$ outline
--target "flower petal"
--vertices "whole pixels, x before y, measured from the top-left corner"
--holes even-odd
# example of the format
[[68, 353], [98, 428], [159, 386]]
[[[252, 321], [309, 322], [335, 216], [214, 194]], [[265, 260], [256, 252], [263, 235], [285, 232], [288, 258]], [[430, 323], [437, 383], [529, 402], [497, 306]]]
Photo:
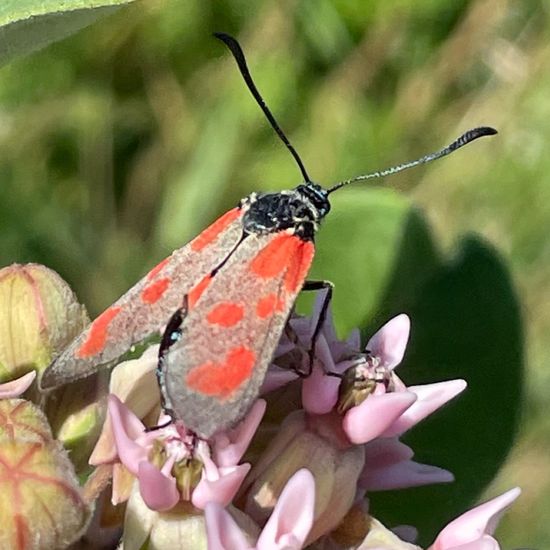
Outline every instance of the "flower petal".
[[239, 462], [249, 445], [261, 421], [266, 409], [266, 402], [262, 399], [258, 399], [254, 404], [244, 419], [233, 429], [215, 436], [213, 444], [215, 460], [216, 464], [221, 467], [235, 466]]
[[112, 487], [111, 501], [114, 506], [120, 503], [125, 502], [129, 499], [136, 480], [136, 478], [122, 463], [118, 462], [113, 464]]
[[138, 444], [133, 440], [143, 433], [145, 428], [141, 422], [114, 394], [110, 394], [108, 398], [108, 410], [111, 421], [117, 452], [121, 462], [135, 475], [137, 475], [140, 462], [148, 460], [148, 448]]
[[346, 341], [347, 346], [352, 349], [357, 350], [359, 350], [361, 346], [361, 340], [360, 333], [359, 329], [356, 328], [351, 331]]
[[336, 377], [326, 375], [324, 370], [317, 361], [315, 363], [311, 375], [303, 380], [302, 387], [302, 401], [303, 407], [308, 413], [321, 415], [329, 413], [336, 404], [338, 397], [338, 390], [341, 380]]
[[289, 479], [278, 499], [274, 509], [257, 542], [257, 550], [301, 549], [312, 527], [314, 516], [315, 494], [315, 482], [312, 474], [306, 469], [300, 469]]
[[343, 420], [342, 426], [351, 442], [357, 444], [361, 444], [366, 443], [378, 437], [383, 433], [416, 401], [417, 397], [413, 392], [399, 392], [397, 393], [389, 393], [381, 395], [371, 395], [364, 402], [357, 406], [350, 409], [346, 414]]
[[366, 348], [372, 355], [381, 359], [381, 365], [391, 370], [402, 361], [410, 333], [410, 318], [405, 314], [400, 314], [389, 321], [379, 329], [368, 342]]
[[272, 364], [269, 368], [266, 376], [260, 390], [260, 395], [264, 395], [279, 388], [284, 386], [292, 381], [297, 379], [298, 375], [296, 372], [282, 368]]
[[33, 370], [18, 378], [2, 384], [0, 384], [0, 399], [8, 399], [18, 397], [28, 389], [36, 377], [36, 371]]
[[160, 511], [165, 511], [174, 507], [180, 501], [180, 495], [176, 485], [176, 481], [174, 477], [164, 475], [157, 467], [150, 463], [143, 461], [138, 465], [138, 475], [140, 491], [143, 500], [151, 510]]
[[414, 455], [414, 451], [396, 438], [378, 438], [365, 444], [365, 469], [377, 469], [390, 466], [403, 461], [412, 459]]
[[[153, 345], [144, 352], [141, 357], [120, 363], [112, 371], [109, 383], [109, 392], [116, 395], [138, 418], [143, 419], [150, 415], [159, 405], [159, 393], [155, 375], [155, 370], [158, 364], [158, 345]], [[94, 449], [89, 460], [89, 464], [96, 465], [113, 462], [116, 458], [116, 452], [110, 419], [107, 417]]]
[[407, 460], [386, 467], [369, 469], [365, 468], [359, 480], [359, 485], [369, 491], [380, 491], [407, 488], [439, 483], [448, 483], [454, 481], [454, 477], [452, 473], [444, 469], [429, 465], [421, 464], [411, 460]]
[[243, 533], [229, 513], [219, 504], [215, 502], [208, 502], [205, 507], [205, 518], [208, 548], [210, 550], [249, 550], [250, 547]]
[[461, 379], [455, 379], [438, 383], [414, 386], [409, 386], [407, 390], [416, 394], [418, 398], [416, 402], [384, 433], [384, 437], [399, 436], [431, 414], [464, 390], [467, 386], [467, 382]]
[[[212, 468], [204, 468], [202, 474], [201, 480], [193, 491], [191, 501], [196, 508], [204, 509], [209, 502], [216, 502], [223, 506], [228, 505], [234, 497], [240, 487], [242, 482], [251, 468], [250, 464], [246, 463], [230, 468], [225, 468], [219, 469], [217, 478], [212, 475]], [[210, 475], [205, 474], [210, 469]]]
[[[440, 532], [430, 550], [455, 550], [469, 543], [473, 543], [481, 539], [484, 545], [489, 544], [483, 535], [492, 535], [499, 521], [501, 516], [520, 494], [521, 490], [517, 487], [497, 497], [466, 512], [450, 523]], [[480, 544], [480, 548], [486, 549]], [[477, 547], [473, 546], [472, 550]]]
[[483, 537], [472, 542], [462, 545], [453, 547], [452, 550], [500, 550], [500, 546], [498, 542], [492, 537], [488, 535], [484, 535]]

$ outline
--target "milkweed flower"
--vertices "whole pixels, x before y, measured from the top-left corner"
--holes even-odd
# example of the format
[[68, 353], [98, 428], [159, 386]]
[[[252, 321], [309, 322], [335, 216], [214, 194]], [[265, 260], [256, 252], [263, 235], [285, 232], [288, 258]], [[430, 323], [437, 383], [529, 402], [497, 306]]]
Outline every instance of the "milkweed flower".
[[250, 544], [248, 538], [228, 512], [217, 503], [213, 502], [207, 504], [205, 511], [207, 537], [209, 550], [298, 550], [302, 548], [312, 526], [315, 500], [315, 482], [311, 473], [306, 469], [300, 469], [288, 480], [279, 497], [270, 516], [254, 544]]
[[[318, 332], [324, 298], [321, 294], [310, 317], [291, 315], [270, 365], [259, 399], [235, 428], [218, 432], [208, 440], [201, 440], [178, 421], [172, 421], [161, 411], [159, 390], [154, 372], [158, 364], [158, 346], [150, 346], [139, 358], [121, 362], [111, 373], [108, 399], [98, 399], [99, 392], [90, 393], [84, 408], [72, 386], [66, 388], [45, 408], [48, 415], [53, 402], [56, 415], [45, 416], [33, 403], [17, 398], [29, 388], [36, 376], [34, 371], [0, 385], [0, 483], [4, 484], [5, 503], [0, 530], [0, 546], [13, 547], [12, 540], [24, 540], [27, 548], [68, 546], [88, 527], [87, 540], [97, 540], [93, 532], [108, 525], [120, 528], [121, 520], [105, 524], [101, 518], [114, 517], [105, 488], [112, 470], [112, 503], [126, 506], [120, 550], [182, 548], [220, 550], [301, 550], [417, 550], [414, 526], [385, 527], [374, 515], [368, 500], [369, 493], [453, 481], [452, 472], [414, 461], [414, 451], [399, 439], [410, 429], [466, 388], [462, 379], [408, 387], [395, 372], [405, 355], [411, 327], [409, 316], [401, 314], [388, 321], [362, 347], [357, 330], [343, 341], [336, 334], [329, 309]], [[429, 550], [500, 550], [493, 533], [499, 517], [520, 493], [514, 489], [453, 519], [438, 535]], [[88, 459], [89, 450], [83, 445], [71, 454], [62, 449], [87, 418], [99, 418], [106, 407], [107, 417], [89, 463], [100, 466], [80, 489], [74, 467], [78, 451]], [[18, 281], [28, 296], [27, 274], [13, 268], [4, 273]], [[80, 320], [83, 310], [70, 300], [68, 306]], [[96, 513], [90, 524], [90, 503], [98, 498]], [[35, 498], [11, 499], [17, 493], [40, 496]], [[59, 288], [54, 285], [55, 304], [59, 304]], [[314, 351], [309, 352], [315, 334]]]
[[479, 505], [460, 516], [447, 525], [439, 534], [428, 550], [500, 550], [500, 546], [494, 537], [492, 536], [502, 515], [520, 495], [521, 490], [516, 487], [499, 496]]
[[[139, 548], [144, 536], [160, 541], [224, 550], [284, 548], [329, 550], [360, 549], [400, 550], [420, 548], [397, 537], [397, 532], [411, 534], [412, 527], [390, 531], [372, 516], [365, 498], [369, 493], [453, 481], [452, 473], [438, 467], [415, 462], [413, 449], [400, 441], [400, 437], [467, 387], [462, 379], [408, 387], [395, 372], [405, 354], [410, 332], [410, 320], [404, 313], [389, 320], [362, 347], [357, 331], [344, 341], [337, 338], [329, 311], [317, 339], [311, 365], [309, 347], [321, 312], [321, 296], [311, 317], [292, 316], [287, 325], [261, 391], [265, 400], [259, 400], [236, 429], [218, 433], [208, 441], [199, 440], [178, 421], [148, 432], [145, 425], [163, 425], [169, 418], [159, 413], [159, 397], [154, 374], [158, 358], [158, 347], [149, 348], [141, 358], [117, 365], [111, 377], [108, 417], [91, 461], [95, 464], [114, 463], [113, 503], [128, 500], [122, 548]], [[449, 550], [453, 547], [435, 546], [448, 539], [445, 528], [431, 550]], [[253, 445], [241, 462], [251, 441]]]
[[162, 511], [171, 509], [182, 499], [191, 501], [197, 508], [203, 509], [208, 502], [215, 501], [222, 505], [229, 504], [250, 468], [249, 464], [238, 464], [252, 437], [265, 409], [265, 401], [258, 400], [245, 419], [232, 431], [215, 436], [211, 449], [207, 442], [198, 439], [179, 422], [171, 422], [169, 417], [162, 415], [159, 419], [159, 428], [148, 432], [138, 417], [114, 395], [110, 395], [108, 405], [109, 416], [113, 430], [118, 460], [138, 479], [141, 495], [146, 505], [153, 510]]
[[[275, 505], [277, 496], [293, 473], [303, 467], [309, 468], [314, 475], [318, 492], [314, 523], [307, 542], [313, 542], [337, 527], [355, 503], [367, 491], [396, 489], [435, 483], [448, 483], [454, 480], [453, 474], [441, 468], [413, 462], [414, 452], [397, 438], [466, 388], [463, 379], [408, 388], [393, 371], [403, 359], [410, 332], [410, 319], [402, 313], [389, 321], [368, 340], [365, 350], [361, 350], [358, 334], [354, 332], [346, 341], [338, 339], [329, 313], [317, 338], [312, 371], [301, 383], [301, 408], [287, 413], [278, 430], [254, 465], [243, 485], [245, 511], [258, 522], [264, 522]], [[307, 351], [300, 354], [295, 350], [307, 350], [317, 325], [324, 297], [320, 295], [312, 318], [297, 317], [290, 322], [291, 331], [283, 339], [284, 352], [275, 357], [275, 363], [284, 364], [290, 360], [297, 361], [300, 368], [307, 370], [309, 359]], [[271, 387], [270, 371], [265, 389]], [[275, 372], [279, 383], [281, 375], [277, 368]], [[294, 350], [287, 342], [295, 341]]]
[[0, 384], [0, 399], [8, 399], [18, 397], [26, 391], [30, 386], [36, 377], [36, 371], [31, 371], [27, 373], [14, 380]]

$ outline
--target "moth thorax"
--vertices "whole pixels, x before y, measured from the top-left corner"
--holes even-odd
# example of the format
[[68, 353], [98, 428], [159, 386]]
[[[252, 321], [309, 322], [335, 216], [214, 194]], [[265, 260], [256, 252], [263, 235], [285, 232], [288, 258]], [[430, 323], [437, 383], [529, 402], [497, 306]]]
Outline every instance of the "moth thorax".
[[[245, 233], [260, 234], [277, 232], [292, 228], [296, 234], [305, 239], [311, 239], [317, 230], [319, 220], [322, 216], [316, 204], [311, 200], [309, 195], [302, 192], [301, 187], [307, 186], [301, 186], [295, 190], [283, 191], [279, 193], [272, 193], [260, 194], [253, 197], [243, 206], [248, 206], [243, 216], [243, 228]], [[323, 204], [323, 209], [327, 206]]]

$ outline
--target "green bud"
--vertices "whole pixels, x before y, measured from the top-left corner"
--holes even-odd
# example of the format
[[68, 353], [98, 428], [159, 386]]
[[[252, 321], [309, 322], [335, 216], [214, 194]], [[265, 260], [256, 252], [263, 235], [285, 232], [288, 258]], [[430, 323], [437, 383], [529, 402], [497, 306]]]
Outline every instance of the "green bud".
[[20, 439], [28, 441], [35, 441], [41, 443], [46, 442], [52, 439], [52, 432], [44, 414], [34, 405], [30, 402], [22, 399], [6, 399], [0, 401], [0, 447], [3, 440], [16, 440]]
[[48, 366], [54, 355], [60, 352], [89, 322], [85, 308], [79, 304], [73, 292], [64, 280], [56, 273], [47, 267], [36, 264], [14, 264], [0, 270], [0, 381], [10, 380], [33, 369], [40, 372]]
[[0, 430], [0, 528], [0, 548], [24, 548], [28, 550], [48, 548], [64, 548], [80, 537], [89, 519], [89, 509], [82, 497], [72, 465], [60, 443], [50, 439], [49, 429], [41, 411], [31, 403], [17, 399], [1, 401], [3, 415]]

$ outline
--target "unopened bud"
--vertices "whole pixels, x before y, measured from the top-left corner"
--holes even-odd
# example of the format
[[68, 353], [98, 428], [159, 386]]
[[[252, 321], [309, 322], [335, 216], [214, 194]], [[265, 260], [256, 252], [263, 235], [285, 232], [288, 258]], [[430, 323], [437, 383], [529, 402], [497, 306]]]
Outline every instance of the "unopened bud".
[[2, 446], [2, 442], [6, 440], [23, 440], [31, 442], [43, 443], [52, 439], [52, 433], [45, 416], [37, 407], [30, 402], [20, 399], [6, 399], [0, 401], [0, 453]]
[[308, 544], [337, 527], [352, 505], [356, 494], [358, 478], [364, 465], [364, 450], [362, 446], [345, 446], [341, 443], [346, 440], [338, 433], [340, 421], [336, 415], [319, 416], [314, 420], [301, 410], [290, 414], [248, 478], [251, 485], [246, 492], [246, 512], [260, 524], [268, 518], [282, 490], [291, 476], [301, 468], [307, 468], [315, 477], [315, 520], [307, 540]]
[[138, 550], [142, 548], [180, 548], [207, 549], [206, 531], [204, 520], [204, 515], [195, 509], [190, 502], [182, 501], [168, 512], [157, 512], [148, 508], [141, 497], [138, 485], [136, 482], [127, 504], [121, 550]]
[[73, 292], [64, 280], [56, 273], [47, 267], [37, 264], [13, 265], [0, 270], [0, 381], [14, 378], [34, 369], [41, 371], [47, 367], [54, 355], [63, 349], [89, 322], [85, 308], [79, 304]]
[[359, 550], [377, 549], [382, 548], [389, 550], [422, 550], [419, 546], [403, 541], [394, 533], [377, 520], [370, 515], [368, 532], [366, 536], [359, 546], [354, 546]]
[[48, 548], [65, 548], [80, 536], [89, 518], [89, 511], [82, 497], [73, 467], [60, 443], [50, 439], [43, 415], [33, 404], [20, 400], [8, 400], [0, 404], [8, 411], [8, 419], [3, 424], [0, 434], [0, 521], [0, 548], [24, 548], [28, 550]]
[[78, 474], [88, 469], [88, 460], [100, 433], [105, 418], [107, 385], [106, 372], [105, 371], [63, 387], [59, 388], [48, 396], [45, 408], [54, 436], [70, 452], [72, 461]]

